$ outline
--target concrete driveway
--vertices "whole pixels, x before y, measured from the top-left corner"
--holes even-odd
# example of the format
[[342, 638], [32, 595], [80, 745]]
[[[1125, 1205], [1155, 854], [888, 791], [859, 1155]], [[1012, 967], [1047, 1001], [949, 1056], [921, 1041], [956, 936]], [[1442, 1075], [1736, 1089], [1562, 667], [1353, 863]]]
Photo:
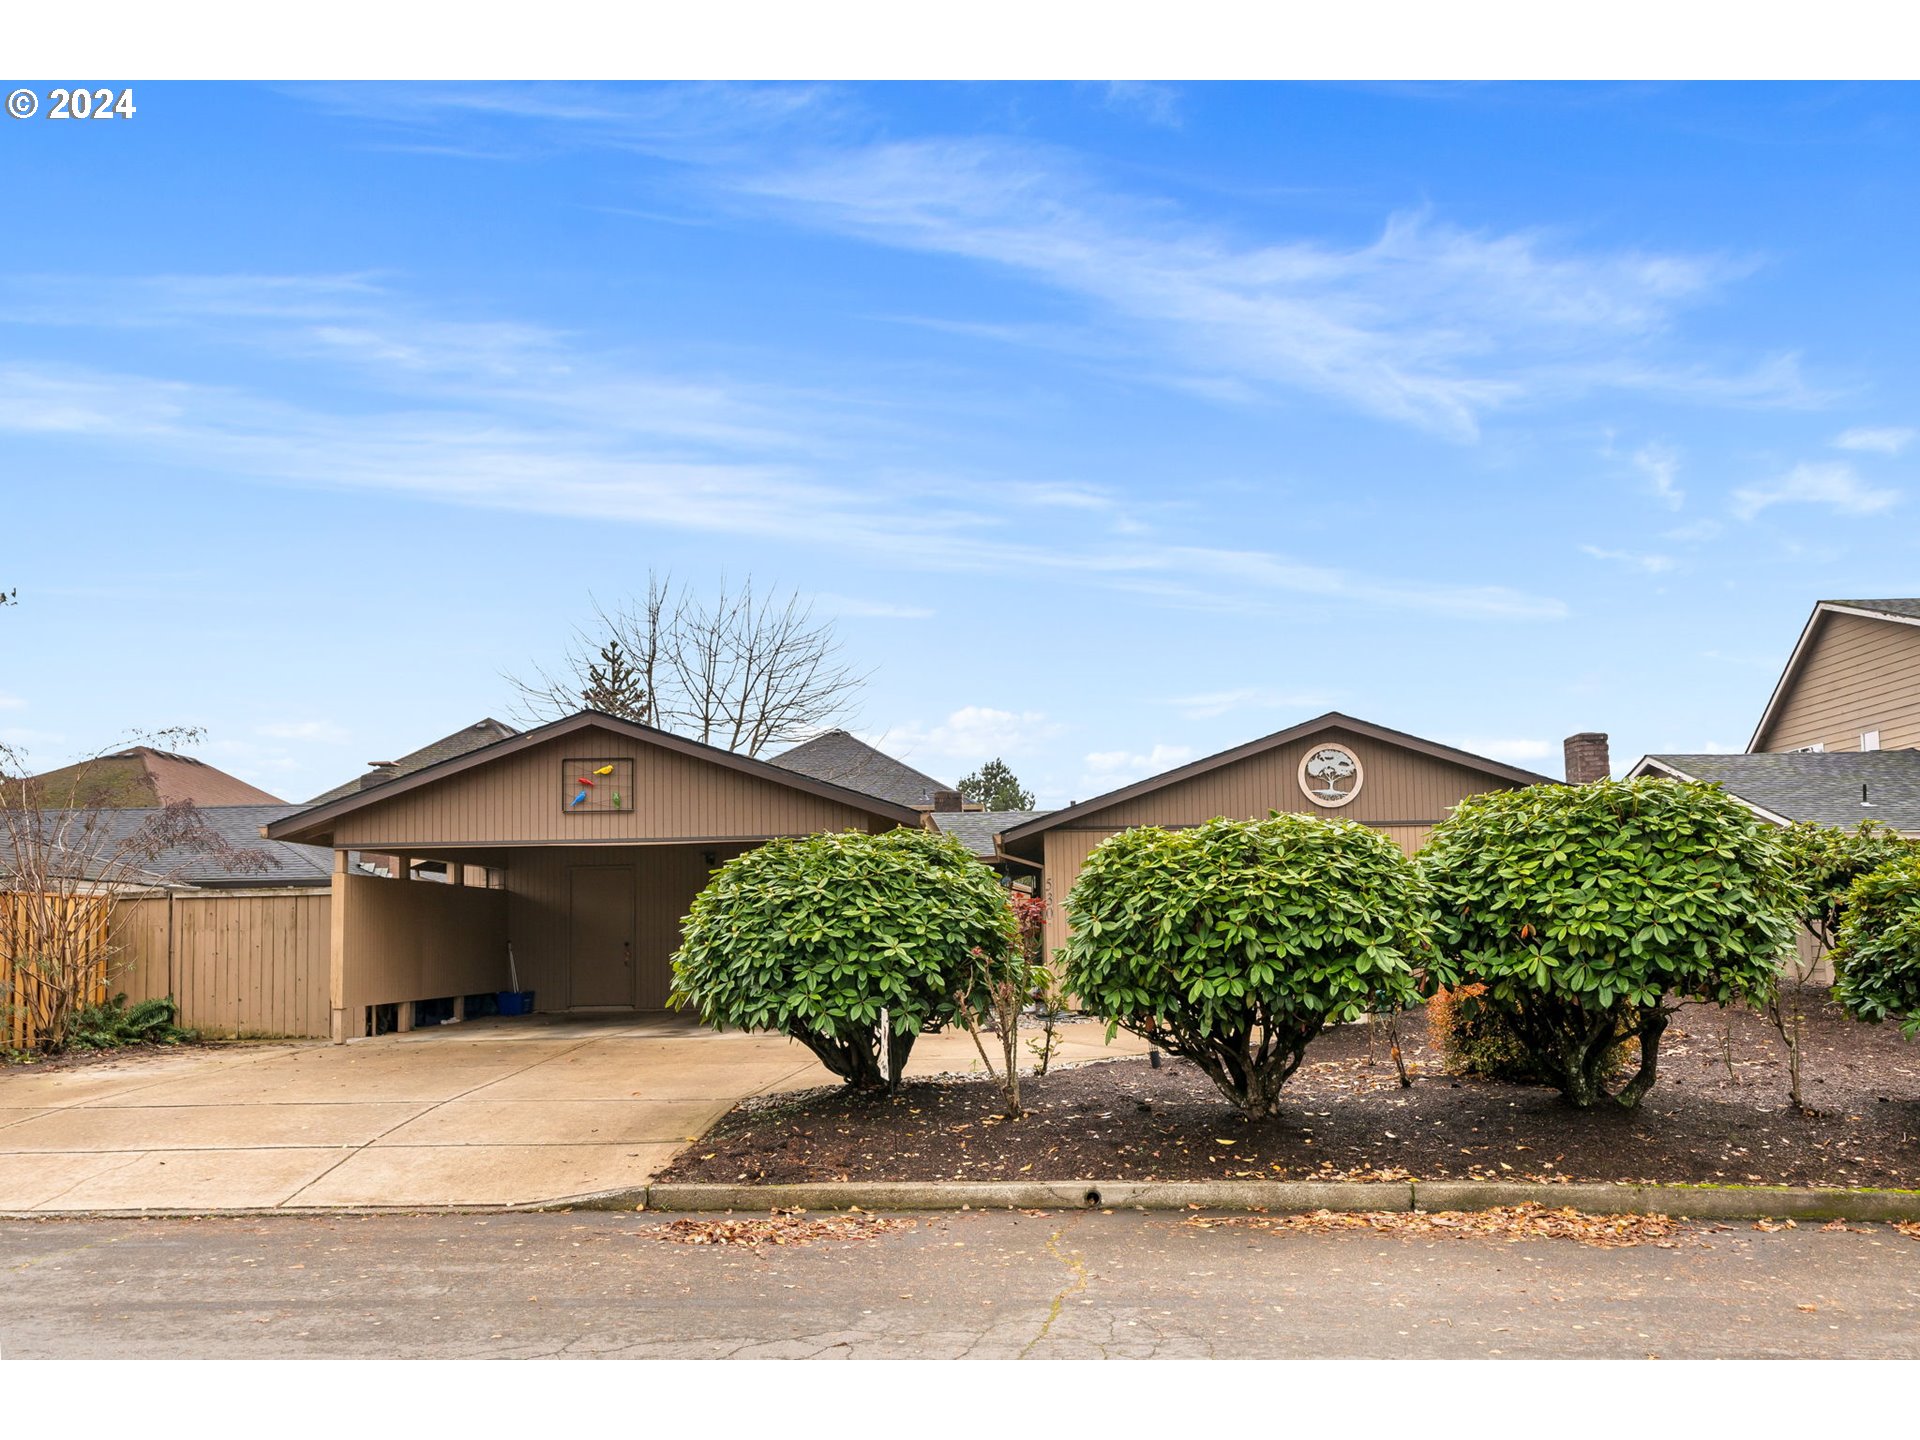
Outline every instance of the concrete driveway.
[[[242, 1045], [133, 1057], [51, 1071], [26, 1066], [0, 1072], [0, 1212], [35, 1212], [499, 1206], [560, 1200], [644, 1183], [734, 1104], [753, 1095], [836, 1083], [807, 1050], [779, 1036], [707, 1033], [679, 1016], [483, 1020], [349, 1044]], [[910, 1074], [979, 1070], [979, 1060], [964, 1032], [927, 1037], [916, 1045]], [[1084, 1022], [1066, 1028], [1060, 1059], [1069, 1062], [1143, 1050], [1124, 1034], [1106, 1048], [1101, 1027]]]

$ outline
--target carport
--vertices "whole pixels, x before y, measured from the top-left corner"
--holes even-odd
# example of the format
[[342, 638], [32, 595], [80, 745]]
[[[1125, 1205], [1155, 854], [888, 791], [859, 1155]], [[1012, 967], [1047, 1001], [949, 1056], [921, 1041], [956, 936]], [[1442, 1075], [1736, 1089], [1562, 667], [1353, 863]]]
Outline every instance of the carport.
[[[264, 837], [330, 847], [333, 857], [330, 951], [331, 1037], [337, 1042], [413, 1025], [424, 1003], [459, 1017], [468, 997], [507, 991], [512, 973], [540, 1011], [648, 1011], [666, 1006], [681, 918], [715, 866], [771, 838], [850, 829], [874, 832], [921, 822], [910, 808], [603, 713], [586, 711], [276, 821], [262, 829]], [[373, 874], [361, 857], [388, 857], [387, 875]]]

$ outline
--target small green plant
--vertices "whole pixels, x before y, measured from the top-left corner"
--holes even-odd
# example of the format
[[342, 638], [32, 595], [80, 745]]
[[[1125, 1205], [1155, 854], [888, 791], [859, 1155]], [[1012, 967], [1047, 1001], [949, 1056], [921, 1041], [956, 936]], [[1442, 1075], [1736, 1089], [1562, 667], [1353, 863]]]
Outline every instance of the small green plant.
[[854, 831], [771, 841], [724, 864], [694, 901], [673, 960], [675, 1008], [689, 1006], [711, 1028], [782, 1031], [809, 1048], [829, 1070], [859, 1089], [896, 1089], [917, 1036], [959, 1019], [963, 1003], [980, 1015], [990, 1008], [989, 986], [1017, 954], [1014, 917], [993, 874], [950, 837], [898, 828], [878, 835]]
[[[1851, 887], [1859, 878], [1887, 863], [1915, 853], [1913, 846], [1889, 826], [1869, 819], [1850, 829], [1807, 822], [1796, 822], [1780, 832], [1781, 851], [1795, 899], [1796, 917], [1824, 952], [1831, 953], [1846, 913]], [[1802, 1091], [1802, 1035], [1804, 1020], [1800, 994], [1812, 970], [1794, 963], [1767, 1000], [1765, 1013], [1779, 1035], [1787, 1056], [1790, 1100], [1798, 1111], [1809, 1112]]]
[[1910, 853], [1857, 878], [1849, 888], [1833, 954], [1836, 976], [1835, 995], [1855, 1018], [1870, 1022], [1896, 1021], [1909, 1039], [1920, 1033], [1920, 854]]
[[82, 1006], [70, 1015], [61, 1048], [91, 1050], [110, 1049], [139, 1044], [172, 1045], [198, 1040], [198, 1032], [178, 1026], [178, 1009], [172, 998], [163, 997], [150, 998], [129, 1006], [125, 994], [116, 994], [110, 1001]]
[[1067, 901], [1074, 928], [1066, 953], [1065, 985], [1088, 1011], [1107, 1020], [1109, 1036], [1121, 1027], [1196, 1063], [1249, 1120], [1275, 1113], [1281, 1089], [1322, 1027], [1355, 1019], [1374, 1006], [1411, 1004], [1417, 994], [1413, 968], [1426, 940], [1423, 883], [1397, 846], [1378, 832], [1354, 823], [1279, 812], [1256, 821], [1217, 819], [1190, 829], [1135, 828], [1107, 838], [1090, 855]]
[[[1772, 991], [1791, 935], [1793, 899], [1772, 828], [1715, 786], [1653, 778], [1572, 786], [1544, 785], [1468, 797], [1434, 831], [1418, 862], [1434, 894], [1436, 959], [1429, 982], [1450, 989], [1473, 984], [1525, 1048], [1538, 1075], [1581, 1109], [1609, 1100], [1633, 1110], [1656, 1081], [1659, 1040], [1678, 1001], [1761, 1004]], [[1617, 1088], [1613, 1076], [1619, 1047], [1638, 1041], [1639, 1064]]]

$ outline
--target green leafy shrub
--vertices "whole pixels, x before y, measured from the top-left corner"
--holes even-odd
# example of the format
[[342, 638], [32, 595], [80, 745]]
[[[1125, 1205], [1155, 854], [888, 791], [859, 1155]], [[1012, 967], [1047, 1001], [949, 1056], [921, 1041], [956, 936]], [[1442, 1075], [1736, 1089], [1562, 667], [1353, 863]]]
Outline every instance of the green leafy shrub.
[[[1468, 797], [1435, 829], [1418, 862], [1436, 906], [1434, 982], [1449, 988], [1473, 984], [1527, 1050], [1538, 1075], [1582, 1109], [1608, 1098], [1633, 1109], [1656, 1081], [1659, 1041], [1677, 1000], [1758, 1003], [1771, 991], [1791, 935], [1793, 901], [1773, 829], [1715, 786], [1652, 778], [1572, 786], [1544, 785]], [[1637, 1040], [1640, 1062], [1625, 1083], [1610, 1089], [1617, 1048]]]
[[[693, 902], [674, 961], [674, 1006], [692, 1005], [703, 1023], [712, 1027], [781, 1031], [809, 1047], [828, 1069], [859, 1088], [895, 1088], [916, 1037], [955, 1019], [962, 998], [979, 1011], [988, 1003], [984, 986], [1016, 956], [1015, 919], [994, 876], [952, 838], [899, 828], [876, 836], [854, 831], [771, 841], [726, 863]], [[890, 1037], [883, 1067], [877, 1030], [884, 1010]]]
[[1485, 1002], [1486, 987], [1479, 985], [1465, 985], [1455, 989], [1438, 988], [1427, 1004], [1427, 1023], [1430, 1042], [1448, 1073], [1516, 1083], [1538, 1083], [1541, 1078], [1528, 1050], [1497, 1008]]
[[1796, 918], [1827, 948], [1835, 944], [1853, 883], [1886, 863], [1916, 854], [1914, 846], [1888, 825], [1869, 819], [1850, 829], [1811, 822], [1796, 822], [1779, 831], [1782, 856], [1795, 896]]
[[1920, 854], [1911, 853], [1857, 878], [1849, 889], [1833, 955], [1836, 975], [1835, 995], [1852, 1015], [1869, 1023], [1895, 1019], [1908, 1039], [1920, 1033]]
[[1297, 1067], [1307, 1045], [1325, 1025], [1354, 1019], [1384, 999], [1398, 1006], [1417, 998], [1414, 964], [1425, 938], [1423, 891], [1417, 874], [1392, 840], [1356, 823], [1277, 813], [1256, 822], [1220, 819], [1183, 831], [1144, 827], [1117, 833], [1093, 849], [1067, 900], [1074, 927], [1066, 952], [1066, 985], [1085, 1009], [1168, 1050], [1193, 1060], [1248, 1119], [1274, 1114], [1282, 1085]]
[[63, 1038], [63, 1048], [97, 1050], [140, 1044], [170, 1045], [197, 1041], [197, 1032], [177, 1026], [178, 1008], [171, 998], [161, 997], [146, 999], [129, 1007], [125, 994], [116, 994], [110, 1001], [81, 1007], [70, 1016]]

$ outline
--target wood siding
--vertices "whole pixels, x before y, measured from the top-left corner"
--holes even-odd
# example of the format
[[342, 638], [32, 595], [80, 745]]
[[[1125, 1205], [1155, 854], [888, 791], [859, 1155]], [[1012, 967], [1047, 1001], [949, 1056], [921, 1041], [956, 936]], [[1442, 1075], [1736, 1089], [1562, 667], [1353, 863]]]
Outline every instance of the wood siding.
[[[107, 999], [111, 952], [109, 902], [92, 896], [51, 893], [0, 893], [0, 1048], [32, 1049], [59, 1025], [58, 1012], [77, 995], [79, 1004], [97, 1004]], [[66, 937], [58, 952], [66, 957], [59, 963], [32, 958], [46, 953], [35, 939], [56, 934]]]
[[342, 906], [345, 967], [343, 1005], [347, 1036], [364, 1034], [363, 1011], [368, 1006], [505, 990], [508, 986], [506, 894], [503, 890], [335, 873], [334, 900]]
[[[702, 841], [762, 838], [849, 829], [890, 829], [893, 820], [634, 738], [591, 729], [570, 734], [341, 817], [332, 832], [336, 847], [373, 851], [443, 847]], [[562, 808], [561, 762], [590, 757], [633, 761], [632, 809], [569, 814]]]
[[[1476, 769], [1410, 751], [1391, 743], [1333, 727], [1086, 815], [1042, 833], [1045, 865], [1043, 887], [1047, 907], [1045, 944], [1049, 954], [1066, 943], [1070, 926], [1066, 900], [1089, 853], [1106, 836], [1136, 825], [1192, 826], [1220, 816], [1250, 820], [1278, 810], [1360, 822], [1382, 831], [1411, 856], [1424, 842], [1429, 830], [1468, 794], [1515, 787]], [[1344, 807], [1325, 811], [1308, 800], [1298, 786], [1298, 769], [1307, 752], [1329, 743], [1339, 743], [1358, 759], [1365, 773], [1360, 793]]]
[[254, 1035], [325, 1037], [329, 1030], [328, 981], [331, 897], [325, 890], [217, 892], [122, 901], [113, 915], [113, 989], [126, 992], [130, 1001], [172, 994], [180, 1007], [182, 1024], [218, 1036]]
[[1829, 752], [1857, 752], [1862, 732], [1879, 730], [1881, 749], [1920, 748], [1920, 626], [1840, 613], [1824, 613], [1808, 641], [1800, 665], [1754, 748], [1756, 752], [1780, 752], [1820, 743]]
[[642, 1010], [664, 1008], [671, 986], [670, 958], [679, 943], [681, 922], [693, 899], [708, 881], [707, 850], [720, 864], [751, 846], [736, 844], [711, 846], [557, 847], [517, 851], [511, 858], [507, 873], [508, 929], [523, 987], [535, 990], [538, 1011], [566, 1010], [574, 1006], [570, 972], [570, 876], [573, 866], [631, 865], [635, 873], [634, 957], [636, 972], [635, 1005]]

